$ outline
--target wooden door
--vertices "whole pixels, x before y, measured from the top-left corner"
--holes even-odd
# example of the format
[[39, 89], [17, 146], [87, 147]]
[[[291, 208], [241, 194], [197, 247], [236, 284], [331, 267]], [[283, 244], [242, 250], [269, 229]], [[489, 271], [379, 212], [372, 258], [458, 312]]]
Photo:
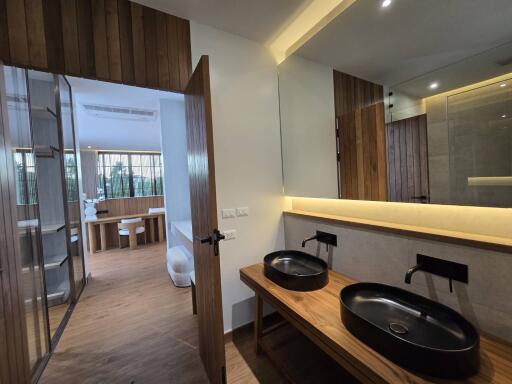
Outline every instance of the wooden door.
[[387, 201], [387, 195], [386, 161], [385, 142], [384, 105], [381, 101], [374, 104], [345, 113], [338, 117], [338, 132], [339, 164], [340, 196], [344, 199]]
[[186, 119], [187, 123], [188, 163], [189, 170], [192, 225], [194, 239], [193, 243], [195, 267], [197, 311], [199, 327], [199, 343], [200, 355], [210, 380], [213, 384], [226, 382], [225, 359], [219, 254], [218, 243], [220, 236], [217, 230], [217, 215], [213, 142], [213, 135], [209, 67], [209, 61], [208, 56], [202, 56], [188, 83], [185, 92]]
[[428, 159], [427, 128], [427, 121], [426, 114], [420, 115], [386, 124], [387, 144], [388, 182], [389, 200], [399, 202], [427, 203], [430, 201], [429, 192]]

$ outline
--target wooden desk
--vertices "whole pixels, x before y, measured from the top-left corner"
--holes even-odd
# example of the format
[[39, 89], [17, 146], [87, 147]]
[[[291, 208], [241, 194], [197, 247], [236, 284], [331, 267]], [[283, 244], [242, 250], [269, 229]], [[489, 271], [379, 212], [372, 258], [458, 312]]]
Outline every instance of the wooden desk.
[[102, 251], [107, 250], [107, 240], [106, 225], [119, 222], [123, 219], [137, 218], [141, 217], [144, 223], [146, 219], [150, 219], [150, 237], [151, 241], [155, 241], [155, 228], [153, 219], [157, 218], [158, 224], [158, 241], [160, 242], [164, 241], [164, 224], [165, 212], [150, 214], [146, 213], [127, 215], [106, 217], [90, 220], [86, 219], [85, 221], [88, 227], [89, 249], [91, 253], [97, 252], [96, 246], [97, 238], [95, 226], [100, 225], [100, 247]]
[[298, 292], [287, 290], [274, 283], [263, 275], [263, 265], [262, 263], [240, 269], [240, 279], [256, 292], [255, 342], [260, 343], [262, 318], [262, 301], [268, 301], [283, 317], [357, 379], [365, 383], [489, 383], [511, 384], [512, 379], [512, 345], [481, 336], [481, 372], [465, 381], [435, 379], [417, 375], [400, 367], [361, 342], [346, 329], [341, 320], [339, 294], [340, 290], [355, 281], [336, 272], [329, 271], [329, 284], [323, 289], [310, 292]]

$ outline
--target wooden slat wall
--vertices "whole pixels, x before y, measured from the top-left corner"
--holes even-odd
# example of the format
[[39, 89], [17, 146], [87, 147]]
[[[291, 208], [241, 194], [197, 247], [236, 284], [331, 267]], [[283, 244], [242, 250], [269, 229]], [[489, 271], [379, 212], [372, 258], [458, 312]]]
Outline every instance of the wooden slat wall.
[[124, 198], [116, 199], [109, 199], [99, 202], [96, 206], [96, 210], [109, 210], [107, 216], [115, 216], [128, 215], [140, 213], [148, 213], [148, 208], [155, 208], [164, 207], [164, 200], [163, 196], [149, 196], [145, 197]]
[[335, 105], [335, 113], [337, 117], [347, 113], [384, 101], [383, 94], [383, 89], [382, 85], [376, 84], [347, 74], [334, 70], [333, 73]]
[[335, 111], [338, 120], [340, 157], [340, 176], [341, 197], [345, 199], [375, 200], [386, 201], [387, 197], [386, 141], [384, 119], [383, 87], [379, 85], [337, 71], [333, 71]]
[[[428, 168], [427, 121], [426, 114], [421, 115], [401, 120], [386, 124], [387, 146], [388, 181], [389, 201], [425, 203], [429, 201], [429, 185]], [[424, 200], [419, 197], [425, 196]]]
[[[149, 196], [145, 197], [128, 198], [114, 199], [108, 199], [98, 203], [96, 206], [97, 210], [108, 210], [107, 215], [101, 215], [100, 217], [116, 216], [129, 215], [141, 213], [148, 213], [148, 208], [155, 208], [164, 207], [164, 200], [163, 196]], [[106, 225], [107, 239], [107, 248], [113, 248], [118, 247], [118, 232], [117, 223], [116, 223]], [[147, 238], [149, 243], [150, 238], [149, 231], [150, 229], [147, 225], [148, 223], [146, 219]], [[154, 218], [156, 231], [158, 234], [158, 227], [157, 220]], [[99, 226], [96, 226], [97, 235], [96, 238], [99, 239]]]
[[126, 0], [0, 0], [0, 58], [5, 64], [133, 85], [182, 92], [188, 81], [191, 71], [190, 27], [188, 21]]

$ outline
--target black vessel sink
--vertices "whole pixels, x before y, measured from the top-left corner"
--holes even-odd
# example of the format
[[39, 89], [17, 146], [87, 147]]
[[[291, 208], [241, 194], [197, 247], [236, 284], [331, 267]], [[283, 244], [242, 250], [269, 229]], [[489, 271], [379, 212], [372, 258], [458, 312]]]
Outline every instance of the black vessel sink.
[[328, 266], [324, 261], [305, 252], [284, 250], [271, 253], [265, 256], [264, 261], [264, 275], [268, 278], [284, 288], [297, 291], [310, 291], [323, 288], [328, 282]]
[[369, 346], [399, 365], [417, 372], [436, 377], [456, 379], [464, 379], [479, 372], [479, 335], [475, 328], [457, 312], [443, 305], [396, 287], [374, 283], [357, 283], [343, 288], [340, 293], [342, 322], [349, 331]]

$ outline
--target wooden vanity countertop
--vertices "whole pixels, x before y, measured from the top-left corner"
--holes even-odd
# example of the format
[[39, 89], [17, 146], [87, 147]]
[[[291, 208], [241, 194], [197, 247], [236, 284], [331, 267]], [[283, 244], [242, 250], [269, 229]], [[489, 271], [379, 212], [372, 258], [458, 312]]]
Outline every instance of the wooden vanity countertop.
[[495, 383], [512, 384], [512, 345], [483, 336], [480, 337], [481, 365], [480, 373], [464, 381], [439, 379], [422, 376], [402, 368], [381, 355], [353, 336], [344, 326], [341, 320], [339, 294], [341, 289], [355, 281], [339, 273], [329, 271], [329, 282], [327, 286], [320, 290], [308, 292], [298, 292], [285, 289], [265, 277], [263, 273], [263, 264], [261, 263], [240, 269], [240, 279], [276, 309], [279, 313], [354, 376], [365, 383]]

